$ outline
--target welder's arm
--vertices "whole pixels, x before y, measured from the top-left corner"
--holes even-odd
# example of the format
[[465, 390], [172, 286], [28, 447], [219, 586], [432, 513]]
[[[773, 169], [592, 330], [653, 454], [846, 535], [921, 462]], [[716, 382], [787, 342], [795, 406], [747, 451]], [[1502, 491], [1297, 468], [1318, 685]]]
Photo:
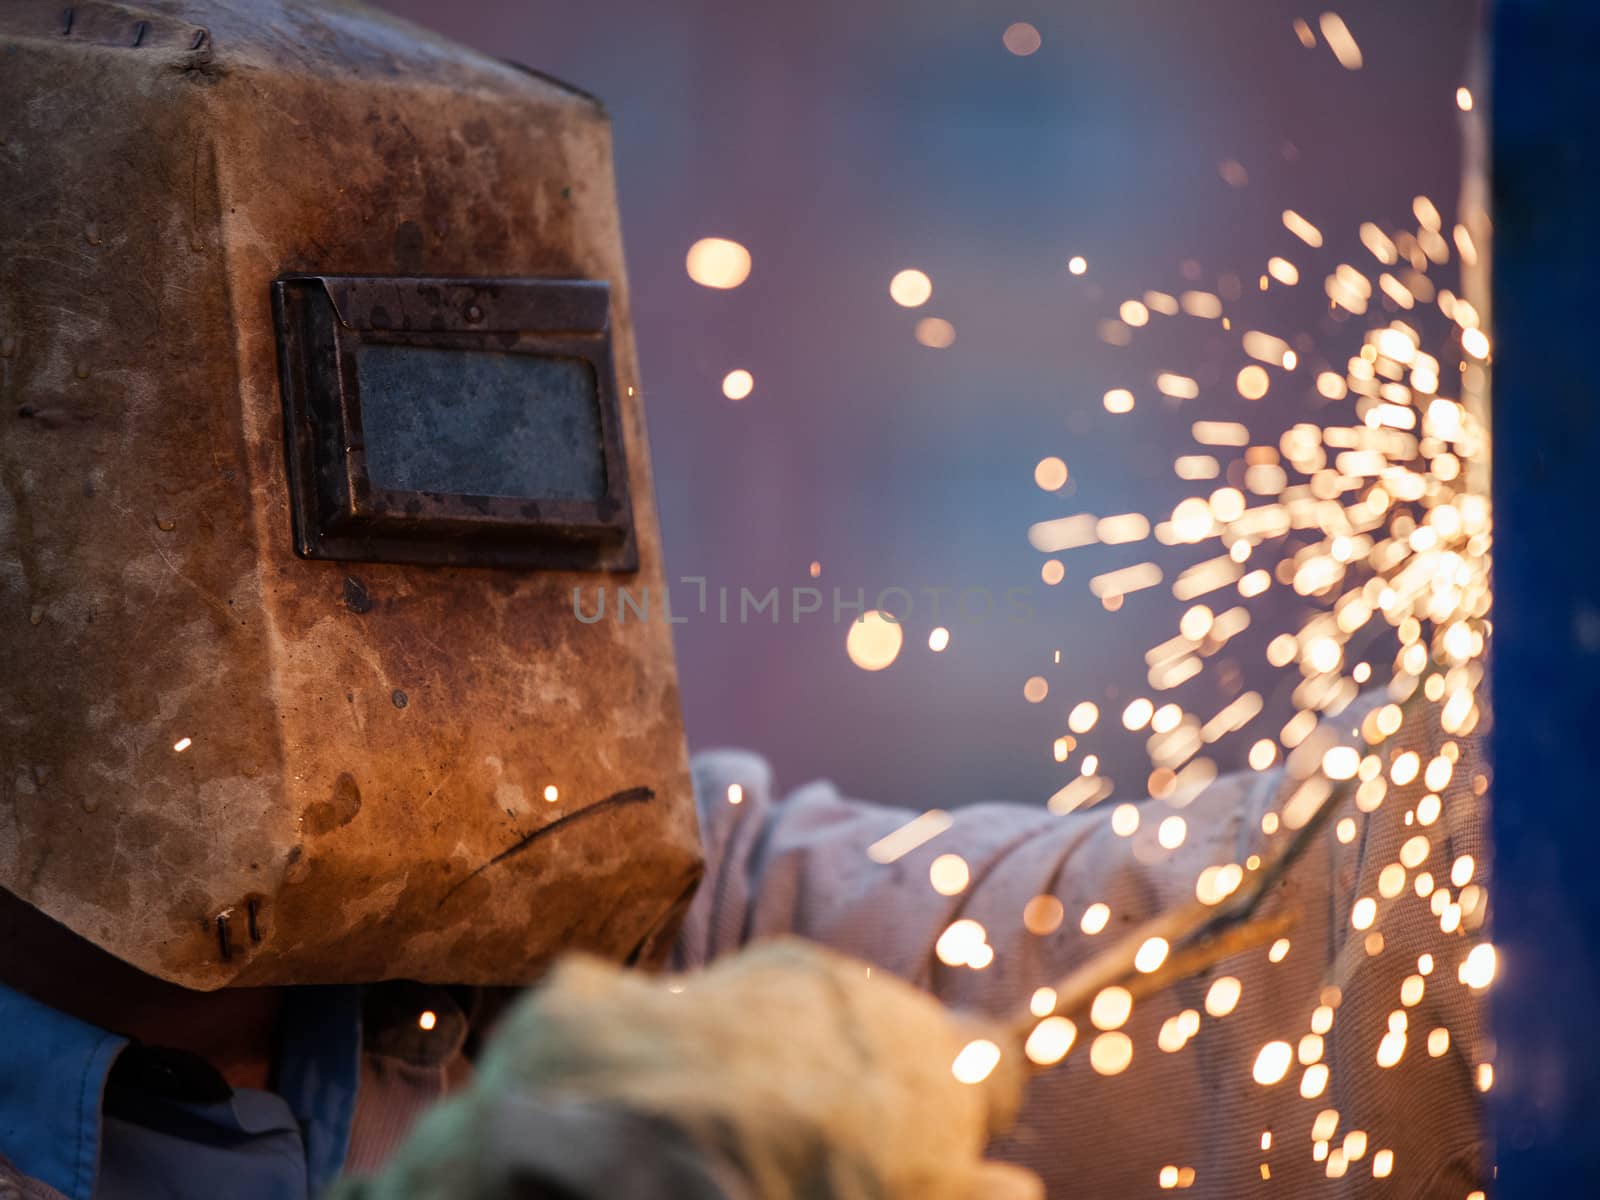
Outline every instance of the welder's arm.
[[[1424, 831], [1413, 814], [1426, 790], [1421, 782], [1394, 788], [1376, 812], [1349, 811], [1293, 870], [1265, 910], [1298, 912], [1286, 957], [1259, 948], [1136, 1006], [1126, 1027], [1133, 1061], [1113, 1077], [1095, 1072], [1085, 1051], [1097, 1032], [1085, 1023], [1072, 1056], [1033, 1079], [1020, 1118], [991, 1152], [1040, 1173], [1051, 1196], [1141, 1194], [1172, 1169], [1196, 1165], [1222, 1193], [1258, 1187], [1264, 1163], [1275, 1185], [1322, 1185], [1326, 1167], [1305, 1135], [1317, 1110], [1334, 1107], [1377, 1148], [1393, 1150], [1393, 1195], [1427, 1196], [1475, 1178], [1479, 1116], [1471, 1066], [1482, 1053], [1476, 1004], [1454, 974], [1474, 938], [1457, 937], [1446, 961], [1422, 876], [1444, 884], [1463, 853], [1483, 859], [1474, 784], [1476, 747], [1466, 739], [1439, 817]], [[740, 751], [698, 755], [694, 769], [709, 870], [677, 945], [678, 964], [692, 966], [774, 933], [797, 933], [886, 968], [961, 1009], [998, 1015], [1014, 1011], [1122, 932], [1159, 913], [1192, 902], [1201, 869], [1274, 853], [1261, 822], [1292, 790], [1280, 770], [1223, 776], [1183, 808], [1145, 799], [1131, 838], [1112, 828], [1112, 804], [1059, 816], [1039, 805], [979, 804], [951, 809], [946, 830], [890, 862], [874, 861], [868, 850], [919, 814], [919, 807], [883, 807], [847, 798], [829, 783], [815, 783], [780, 799], [762, 759]], [[1270, 1091], [1251, 1082], [1253, 1060], [1268, 1040], [1300, 1047], [1319, 1005], [1331, 998], [1338, 1008], [1334, 1030], [1301, 1050], [1331, 1069], [1322, 1085], [1303, 1062]], [[988, 949], [968, 965], [946, 965], [935, 951], [942, 933], [963, 917], [982, 925]], [[1376, 1049], [1397, 1011], [1410, 1021], [1409, 1050], [1398, 1066], [1379, 1068]], [[954, 895], [941, 895], [929, 881], [933, 860], [952, 853], [963, 859], [970, 881]], [[1220, 1020], [1206, 1012], [1207, 988], [1221, 974], [1242, 983], [1237, 1009]], [[1199, 1014], [1205, 1028], [1183, 1048], [1168, 1052], [1162, 1024], [1186, 1009]], [[1359, 896], [1381, 901], [1372, 926], [1354, 929], [1351, 909]], [[1457, 1032], [1446, 1052], [1434, 1059], [1430, 1031], [1445, 1025]], [[1436, 731], [1418, 730], [1423, 763], [1445, 739]], [[1406, 858], [1404, 894], [1379, 874]], [[1436, 955], [1422, 1000], [1412, 1001], [1415, 979]], [[1350, 727], [1374, 701], [1364, 700], [1342, 720]], [[1258, 1144], [1264, 1129], [1277, 1149], [1264, 1154]], [[1370, 1161], [1348, 1169], [1372, 1179]]]
[[989, 1135], [1013, 1114], [1022, 1094], [1020, 1064], [1004, 1061], [980, 1084], [959, 1083], [950, 1069], [960, 1049], [987, 1029], [950, 1013], [917, 989], [806, 942], [771, 940], [702, 971], [663, 979], [577, 956], [561, 962], [545, 982], [522, 998], [498, 1027], [469, 1089], [428, 1114], [377, 1179], [343, 1184], [340, 1200], [492, 1200], [501, 1196], [576, 1200], [1039, 1200], [1039, 1182], [1016, 1168], [981, 1160]]

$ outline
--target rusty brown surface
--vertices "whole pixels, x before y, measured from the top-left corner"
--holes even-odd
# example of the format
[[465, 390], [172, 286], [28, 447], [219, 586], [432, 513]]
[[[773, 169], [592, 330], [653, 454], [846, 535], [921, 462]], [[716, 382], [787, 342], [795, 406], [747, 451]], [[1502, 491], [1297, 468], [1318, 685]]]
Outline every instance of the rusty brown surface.
[[[659, 620], [582, 624], [572, 616], [572, 587], [607, 582], [660, 593], [662, 570], [604, 110], [588, 97], [356, 8], [270, 4], [77, 5], [69, 32], [60, 5], [20, 3], [0, 11], [0, 713], [0, 884], [144, 971], [190, 986], [412, 978], [473, 984], [526, 981], [560, 947], [625, 958], [666, 926], [700, 871], [668, 626]], [[612, 287], [617, 373], [641, 560], [638, 575], [620, 577], [305, 561], [292, 553], [269, 281], [284, 272], [607, 279]]]

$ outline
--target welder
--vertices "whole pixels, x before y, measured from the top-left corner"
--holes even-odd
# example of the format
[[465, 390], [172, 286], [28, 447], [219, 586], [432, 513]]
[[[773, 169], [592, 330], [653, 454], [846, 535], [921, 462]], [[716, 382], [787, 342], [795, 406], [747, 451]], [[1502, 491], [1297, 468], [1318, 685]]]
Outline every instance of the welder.
[[[1399, 804], [1359, 816], [1360, 836], [1313, 853], [1274, 904], [1303, 913], [1283, 961], [1259, 951], [1227, 965], [1245, 1000], [1182, 1052], [1155, 1049], [1162, 1018], [1197, 1006], [1207, 981], [1137, 1010], [1124, 1032], [1133, 1061], [1095, 1072], [1080, 1053], [1026, 1085], [1015, 1055], [965, 1083], [951, 1061], [984, 1027], [1093, 951], [1094, 939], [1189, 898], [1201, 867], [1244, 859], [1285, 786], [1280, 772], [1221, 779], [1190, 804], [1183, 847], [1156, 848], [1154, 819], [1122, 838], [1096, 809], [1062, 817], [1024, 806], [970, 805], [938, 837], [886, 864], [866, 854], [910, 815], [850, 800], [821, 783], [782, 799], [753, 755], [686, 756], [668, 624], [573, 618], [572, 592], [607, 580], [660, 595], [665, 587], [604, 108], [584, 92], [358, 7], [278, 1], [13, 2], [0, 9], [0, 1145], [0, 1197], [312, 1197], [335, 1187], [375, 1196], [947, 1197], [1121, 1194], [1154, 1186], [1167, 1164], [1200, 1195], [1239, 1196], [1269, 1175], [1283, 1189], [1326, 1183], [1305, 1135], [1319, 1109], [1341, 1109], [1391, 1151], [1397, 1195], [1464, 1195], [1480, 1169], [1469, 1045], [1377, 1072], [1365, 1037], [1395, 1005], [1400, 967], [1345, 970], [1362, 943], [1341, 917], [1399, 845]], [[1248, 1065], [1266, 1038], [1297, 1037], [1318, 1006], [1339, 1008], [1326, 1097], [1252, 1085]], [[958, 917], [987, 931], [987, 966], [941, 962], [935, 944]], [[1470, 1027], [1464, 994], [1430, 987], [1411, 1028]], [[953, 850], [969, 864], [971, 885], [950, 898], [927, 887], [930, 858]], [[540, 982], [480, 1048], [499, 990]], [[1352, 1164], [1339, 1194], [1364, 1194], [1374, 1175]], [[1383, 962], [1404, 958], [1402, 922]]]

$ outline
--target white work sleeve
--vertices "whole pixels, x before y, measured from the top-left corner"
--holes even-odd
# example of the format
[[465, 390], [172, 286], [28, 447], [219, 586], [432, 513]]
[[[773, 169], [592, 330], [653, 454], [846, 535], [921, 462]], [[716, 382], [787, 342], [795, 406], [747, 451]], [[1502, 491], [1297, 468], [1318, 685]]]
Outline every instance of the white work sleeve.
[[[1439, 887], [1450, 904], [1482, 904], [1483, 895], [1464, 894], [1462, 855], [1473, 857], [1470, 884], [1484, 886], [1476, 747], [1464, 740], [1437, 817], [1423, 804], [1424, 784], [1394, 787], [1374, 813], [1351, 810], [1278, 889], [1266, 911], [1288, 907], [1299, 915], [1279, 962], [1261, 946], [1137, 1006], [1124, 1030], [1134, 1046], [1131, 1064], [1114, 1077], [1096, 1073], [1087, 1050], [1097, 1031], [1084, 1022], [1069, 1058], [1036, 1076], [1020, 1121], [993, 1153], [1039, 1172], [1053, 1197], [1151, 1195], [1176, 1181], [1191, 1196], [1462, 1197], [1484, 1184], [1478, 1064], [1485, 1055], [1476, 999], [1457, 971], [1483, 933], [1441, 932]], [[1245, 862], [1268, 845], [1261, 818], [1288, 798], [1280, 770], [1224, 776], [1183, 808], [1142, 800], [1138, 830], [1126, 838], [1111, 829], [1111, 803], [1059, 816], [1038, 805], [978, 803], [952, 809], [946, 830], [889, 864], [872, 861], [867, 848], [929, 806], [910, 796], [892, 808], [850, 799], [823, 781], [779, 798], [766, 762], [749, 752], [713, 751], [696, 756], [693, 767], [709, 869], [676, 946], [677, 966], [691, 969], [756, 938], [785, 932], [803, 935], [928, 988], [950, 1005], [999, 1014], [1011, 1012], [1123, 930], [1192, 896], [1202, 867]], [[960, 917], [981, 923], [994, 956], [982, 969], [940, 963], [934, 943]], [[1268, 1041], [1287, 1041], [1298, 1058], [1280, 1082], [1265, 1086], [1251, 1078], [1257, 1054]], [[930, 863], [944, 853], [965, 859], [971, 882], [955, 896], [942, 896], [930, 884]], [[1199, 1014], [1199, 1032], [1175, 1052], [1157, 1047], [1162, 1023], [1186, 1009]], [[1063, 918], [1050, 933], [1028, 933], [1023, 908], [1039, 895], [1059, 899]], [[1207, 1014], [1207, 989], [1223, 975], [1243, 984], [1236, 1009], [1221, 1018]], [[1182, 845], [1165, 850], [1159, 830], [1174, 815], [1185, 824]], [[1095, 902], [1111, 910], [1102, 932], [1086, 934], [1082, 918]], [[1365, 909], [1352, 920], [1360, 898], [1374, 899], [1377, 913], [1365, 928]], [[1323, 1003], [1335, 1007], [1332, 1028], [1318, 1037]], [[1380, 1066], [1398, 1047], [1397, 1028], [1405, 1039], [1398, 1063]]]

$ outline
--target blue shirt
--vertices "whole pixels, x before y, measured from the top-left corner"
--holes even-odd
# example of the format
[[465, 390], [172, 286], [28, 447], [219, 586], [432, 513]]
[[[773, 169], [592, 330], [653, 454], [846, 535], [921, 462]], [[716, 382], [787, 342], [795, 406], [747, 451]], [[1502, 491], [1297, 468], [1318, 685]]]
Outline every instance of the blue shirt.
[[147, 1089], [137, 1082], [107, 1084], [120, 1057], [143, 1052], [125, 1039], [60, 1013], [0, 984], [0, 1151], [23, 1175], [34, 1177], [74, 1200], [127, 1200], [151, 1195], [151, 1181], [161, 1180], [163, 1194], [177, 1200], [205, 1200], [224, 1195], [241, 1200], [305, 1200], [318, 1194], [338, 1175], [346, 1156], [355, 1103], [361, 1045], [361, 989], [353, 987], [288, 988], [282, 1020], [277, 1092], [218, 1087], [214, 1093], [198, 1099]]

